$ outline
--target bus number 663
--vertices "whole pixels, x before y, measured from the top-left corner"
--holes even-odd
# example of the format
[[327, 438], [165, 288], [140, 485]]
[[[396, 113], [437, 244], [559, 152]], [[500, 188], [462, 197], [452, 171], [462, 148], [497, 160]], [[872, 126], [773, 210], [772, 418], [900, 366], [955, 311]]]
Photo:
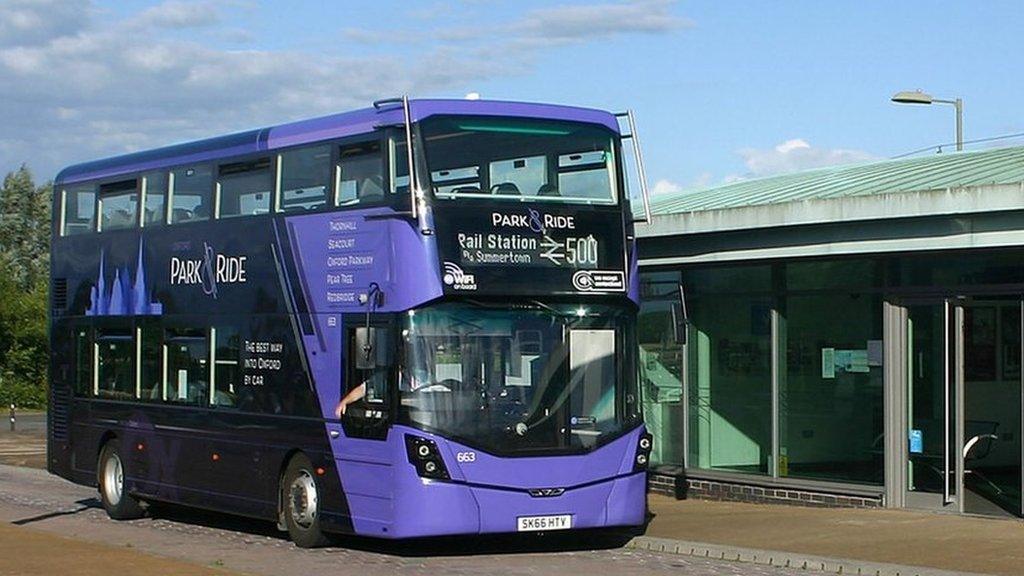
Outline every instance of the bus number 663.
[[456, 457], [457, 462], [461, 463], [465, 463], [474, 462], [476, 458], [476, 453], [471, 451], [467, 452], [457, 452]]

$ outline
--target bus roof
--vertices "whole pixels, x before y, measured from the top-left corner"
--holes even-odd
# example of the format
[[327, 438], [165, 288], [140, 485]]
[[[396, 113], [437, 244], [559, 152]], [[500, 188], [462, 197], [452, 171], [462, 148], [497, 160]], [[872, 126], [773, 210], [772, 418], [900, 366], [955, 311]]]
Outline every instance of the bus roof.
[[[149, 150], [69, 166], [60, 172], [55, 180], [55, 184], [66, 184], [204, 161], [272, 150], [307, 143], [372, 132], [376, 127], [403, 124], [402, 107], [396, 103], [374, 108], [369, 108], [336, 114]], [[599, 110], [559, 105], [481, 100], [425, 99], [409, 101], [413, 122], [435, 115], [450, 114], [527, 117], [585, 122], [602, 125], [619, 134], [618, 122], [613, 114]]]

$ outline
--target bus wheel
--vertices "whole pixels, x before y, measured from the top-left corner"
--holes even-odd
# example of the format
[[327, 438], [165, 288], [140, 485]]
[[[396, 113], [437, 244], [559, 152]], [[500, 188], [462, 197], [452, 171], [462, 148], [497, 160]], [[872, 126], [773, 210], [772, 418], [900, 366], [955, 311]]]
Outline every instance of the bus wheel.
[[105, 444], [100, 453], [97, 468], [98, 482], [102, 505], [110, 517], [117, 520], [128, 520], [144, 517], [145, 511], [139, 501], [125, 491], [123, 459], [114, 439]]
[[322, 531], [319, 515], [320, 498], [314, 468], [306, 456], [299, 454], [291, 459], [283, 477], [281, 489], [285, 523], [291, 539], [299, 548], [313, 548], [327, 545], [330, 541]]

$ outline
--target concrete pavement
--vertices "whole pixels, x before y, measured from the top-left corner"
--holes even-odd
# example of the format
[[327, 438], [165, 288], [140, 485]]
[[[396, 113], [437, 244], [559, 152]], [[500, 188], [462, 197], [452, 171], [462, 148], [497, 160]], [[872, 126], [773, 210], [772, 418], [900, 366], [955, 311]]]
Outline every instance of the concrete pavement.
[[865, 567], [881, 563], [923, 567], [946, 571], [1019, 576], [1024, 573], [1024, 521], [893, 510], [835, 509], [693, 500], [678, 500], [651, 494], [649, 501], [653, 518], [646, 533], [648, 537], [690, 543], [701, 543], [705, 547], [742, 552], [752, 550], [783, 552], [801, 556], [858, 561]]

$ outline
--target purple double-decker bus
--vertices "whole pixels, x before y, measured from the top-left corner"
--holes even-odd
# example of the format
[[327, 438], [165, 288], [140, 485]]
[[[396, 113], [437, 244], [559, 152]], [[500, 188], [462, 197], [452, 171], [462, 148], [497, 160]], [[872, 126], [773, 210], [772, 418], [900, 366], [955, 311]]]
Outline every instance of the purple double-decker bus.
[[[399, 99], [377, 102], [370, 108], [71, 166], [55, 178], [48, 470], [76, 482], [97, 486], [106, 512], [115, 519], [139, 518], [154, 503], [178, 504], [274, 521], [301, 547], [323, 545], [331, 533], [397, 538], [640, 525], [644, 521], [646, 466], [652, 442], [642, 426], [637, 387], [637, 256], [624, 165], [620, 115], [574, 107], [509, 102]], [[643, 163], [633, 137], [639, 179]]]

